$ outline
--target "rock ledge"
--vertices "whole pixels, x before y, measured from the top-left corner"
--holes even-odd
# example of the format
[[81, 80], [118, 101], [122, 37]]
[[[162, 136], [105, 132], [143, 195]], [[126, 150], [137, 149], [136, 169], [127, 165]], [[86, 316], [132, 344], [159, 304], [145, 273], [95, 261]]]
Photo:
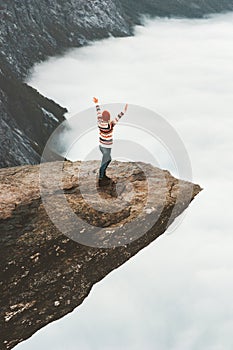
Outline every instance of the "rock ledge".
[[[91, 228], [87, 233], [82, 226], [76, 228], [74, 240], [60, 232], [48, 216], [40, 191], [40, 170], [46, 169], [47, 163], [39, 165], [0, 169], [0, 186], [1, 200], [0, 208], [1, 276], [0, 280], [1, 308], [1, 349], [10, 349], [49, 323], [66, 315], [83, 302], [89, 293], [93, 285], [164, 233], [171, 222], [185, 210], [193, 199], [202, 189], [199, 185], [174, 178], [169, 172], [141, 162], [124, 162], [112, 161], [107, 173], [116, 183], [101, 189], [96, 188], [99, 161], [75, 162], [63, 162], [61, 193], [65, 196], [70, 211], [84, 223], [88, 223]], [[47, 190], [47, 198], [52, 200], [61, 218], [65, 217], [64, 208], [58, 205], [61, 192], [54, 192], [52, 184]], [[48, 183], [54, 184], [54, 175], [50, 172], [48, 176]], [[108, 212], [100, 206], [107, 201], [109, 207]], [[89, 236], [91, 245], [85, 245], [85, 239]], [[160, 213], [155, 223], [153, 221], [158, 212]], [[61, 162], [54, 162], [54, 166], [61, 165]], [[85, 170], [83, 175], [81, 168]]]

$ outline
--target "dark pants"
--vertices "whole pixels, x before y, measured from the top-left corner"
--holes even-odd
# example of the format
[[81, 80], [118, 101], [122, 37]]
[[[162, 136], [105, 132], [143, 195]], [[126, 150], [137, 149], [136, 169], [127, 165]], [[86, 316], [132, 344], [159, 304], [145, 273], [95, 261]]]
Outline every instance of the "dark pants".
[[107, 148], [100, 145], [99, 144], [99, 148], [102, 153], [102, 160], [101, 165], [99, 171], [99, 178], [103, 178], [106, 172], [106, 170], [112, 159], [111, 156], [111, 148]]

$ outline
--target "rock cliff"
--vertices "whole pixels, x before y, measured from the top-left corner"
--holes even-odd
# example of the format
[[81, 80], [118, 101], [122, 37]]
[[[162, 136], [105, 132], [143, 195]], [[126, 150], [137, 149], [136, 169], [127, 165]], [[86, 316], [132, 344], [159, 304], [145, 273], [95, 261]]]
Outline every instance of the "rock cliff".
[[[0, 260], [1, 266], [0, 289], [1, 298], [0, 339], [0, 349], [10, 349], [20, 342], [28, 338], [38, 330], [47, 324], [66, 315], [83, 302], [89, 293], [93, 285], [102, 279], [109, 273], [121, 265], [165, 232], [168, 226], [186, 209], [197, 194], [202, 190], [199, 185], [174, 178], [169, 172], [141, 162], [112, 162], [107, 173], [116, 181], [100, 190], [96, 185], [96, 179], [99, 165], [98, 161], [74, 162], [50, 162], [49, 170], [62, 165], [60, 192], [53, 186], [56, 176], [56, 171], [47, 172], [46, 184], [41, 181], [41, 172], [46, 171], [48, 163], [33, 166], [28, 165], [0, 170], [0, 186], [1, 200], [0, 205], [1, 255]], [[52, 211], [68, 225], [70, 220], [60, 201], [63, 193], [70, 211], [76, 217], [80, 219], [80, 225], [75, 224], [72, 231], [73, 238], [61, 232], [54, 224], [45, 208], [47, 203], [51, 200]], [[103, 210], [101, 200], [107, 201], [108, 210]], [[85, 222], [89, 226], [89, 230], [82, 229]]]
[[15, 0], [0, 0], [0, 106], [1, 110], [0, 131], [1, 142], [0, 151], [0, 167], [13, 166], [28, 163], [38, 163], [43, 148], [50, 134], [64, 118], [65, 109], [39, 95], [36, 91], [27, 87], [22, 81], [27, 75], [34, 63], [44, 60], [49, 56], [63, 53], [66, 48], [83, 46], [94, 40], [107, 37], [110, 35], [117, 36], [133, 35], [133, 25], [142, 23], [141, 14], [146, 14], [152, 16], [164, 16], [201, 17], [205, 14], [233, 10], [233, 0], [144, 0], [73, 0], [67, 1], [53, 0], [29, 0], [25, 1]]
[[40, 162], [40, 156], [48, 139], [52, 132], [64, 119], [64, 114], [67, 110], [61, 107], [52, 101], [44, 97], [31, 87], [17, 79], [13, 73], [2, 64], [0, 72], [0, 139], [0, 167], [4, 167], [29, 163], [35, 164]]

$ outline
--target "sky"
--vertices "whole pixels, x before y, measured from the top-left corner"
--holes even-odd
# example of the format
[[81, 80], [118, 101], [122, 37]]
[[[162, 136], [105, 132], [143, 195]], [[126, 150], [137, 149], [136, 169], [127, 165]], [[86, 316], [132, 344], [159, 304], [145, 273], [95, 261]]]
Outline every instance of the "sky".
[[[233, 219], [231, 213], [232, 197], [233, 103], [232, 95], [233, 89], [233, 12], [202, 19], [145, 19], [145, 26], [136, 26], [134, 37], [103, 39], [86, 47], [68, 51], [64, 57], [54, 58], [36, 66], [28, 81], [41, 92], [69, 109], [69, 117], [79, 119], [88, 108], [93, 111], [92, 96], [98, 96], [102, 104], [112, 107], [115, 103], [120, 107], [129, 102], [128, 122], [133, 123], [133, 106], [152, 111], [163, 118], [173, 129], [182, 141], [191, 163], [193, 182], [200, 184], [203, 190], [190, 205], [179, 224], [165, 234], [94, 286], [82, 305], [70, 314], [40, 330], [28, 340], [18, 345], [16, 350], [37, 350], [45, 348], [60, 350], [142, 350], [232, 350], [233, 313], [232, 294], [233, 286], [232, 229]], [[118, 129], [118, 137], [127, 135], [150, 152], [158, 163], [175, 175], [175, 168], [162, 147], [143, 143], [147, 136], [138, 137], [130, 125], [122, 125]], [[85, 158], [86, 154], [78, 152], [74, 146], [72, 157]], [[95, 151], [95, 135], [88, 146], [87, 152]]]

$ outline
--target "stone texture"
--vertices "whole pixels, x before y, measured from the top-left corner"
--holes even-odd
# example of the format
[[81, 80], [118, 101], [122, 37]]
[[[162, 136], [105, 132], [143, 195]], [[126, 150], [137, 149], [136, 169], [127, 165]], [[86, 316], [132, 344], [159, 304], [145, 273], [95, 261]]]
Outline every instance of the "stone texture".
[[57, 104], [41, 95], [34, 89], [19, 81], [10, 70], [3, 66], [3, 62], [0, 61], [1, 65], [0, 76], [0, 161], [0, 167], [14, 166], [24, 164], [38, 164], [44, 148], [49, 137], [54, 130], [64, 119], [64, 115], [67, 110], [61, 107]]
[[[10, 349], [20, 342], [28, 338], [38, 330], [49, 323], [66, 315], [83, 302], [89, 293], [93, 285], [102, 279], [110, 272], [120, 266], [166, 231], [168, 225], [185, 210], [196, 195], [202, 190], [200, 186], [187, 181], [176, 179], [169, 172], [141, 162], [124, 162], [112, 161], [107, 173], [115, 182], [101, 189], [96, 186], [98, 174], [99, 161], [75, 162], [50, 162], [46, 185], [41, 178], [42, 172], [47, 170], [48, 163], [32, 166], [28, 165], [0, 170], [0, 218], [1, 270], [0, 287], [1, 299], [0, 338], [0, 349]], [[70, 211], [84, 222], [90, 225], [90, 231], [84, 231], [82, 224], [73, 232], [75, 241], [57, 229], [46, 213], [44, 201], [42, 201], [41, 194], [52, 201], [60, 217], [65, 219], [66, 215], [64, 206], [58, 204], [62, 193], [65, 197]], [[58, 166], [62, 166], [61, 181], [61, 192], [57, 191], [55, 184], [58, 178], [56, 172], [52, 172], [53, 166], [56, 171]], [[102, 211], [102, 199], [108, 203], [109, 211]], [[152, 221], [160, 209], [157, 221]], [[85, 245], [87, 236], [91, 245]]]

